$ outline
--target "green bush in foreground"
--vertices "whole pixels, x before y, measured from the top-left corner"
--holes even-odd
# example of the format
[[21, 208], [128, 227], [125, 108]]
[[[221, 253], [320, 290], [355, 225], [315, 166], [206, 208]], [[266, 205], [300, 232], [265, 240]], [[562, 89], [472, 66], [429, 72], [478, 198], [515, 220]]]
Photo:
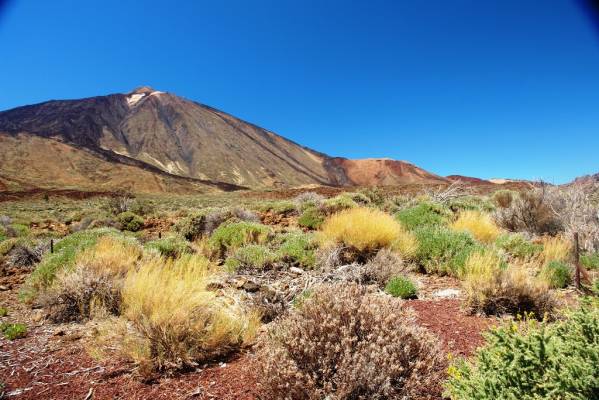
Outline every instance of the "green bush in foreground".
[[122, 225], [123, 229], [132, 232], [137, 232], [143, 227], [144, 223], [144, 219], [141, 217], [129, 211], [127, 211], [118, 215], [117, 218], [120, 224]]
[[0, 317], [4, 317], [8, 315], [8, 310], [4, 307], [0, 307]]
[[398, 221], [406, 228], [410, 230], [413, 230], [420, 226], [434, 226], [446, 224], [451, 213], [441, 205], [427, 202], [423, 202], [415, 206], [400, 211], [395, 215]]
[[543, 267], [541, 272], [541, 276], [545, 279], [551, 288], [564, 288], [571, 283], [571, 274], [570, 269], [567, 263], [560, 261], [551, 261]]
[[542, 244], [534, 244], [529, 241], [522, 234], [518, 233], [516, 234], [506, 234], [499, 236], [495, 242], [495, 244], [498, 248], [515, 257], [520, 258], [525, 258], [540, 254], [543, 248]]
[[224, 223], [215, 230], [209, 240], [210, 246], [223, 254], [229, 250], [234, 250], [248, 244], [261, 244], [267, 241], [270, 230], [267, 226], [254, 222], [244, 222]]
[[599, 398], [599, 375], [596, 370], [599, 363], [599, 305], [596, 300], [588, 301], [578, 310], [569, 314], [568, 319], [551, 324], [528, 321], [521, 326], [514, 324], [492, 330], [485, 335], [487, 344], [479, 350], [472, 361], [458, 360], [448, 369], [449, 378], [446, 384], [446, 395], [453, 400], [529, 400], [552, 399], [586, 400]]
[[417, 289], [415, 284], [409, 279], [405, 277], [399, 276], [390, 279], [385, 287], [385, 292], [395, 297], [399, 297], [403, 299], [412, 299], [417, 297]]
[[310, 268], [314, 267], [315, 263], [315, 253], [316, 245], [313, 234], [300, 232], [294, 232], [283, 235], [282, 239], [282, 243], [278, 249], [278, 253], [282, 260], [285, 261], [299, 264], [301, 267]]
[[587, 254], [581, 255], [580, 260], [581, 263], [585, 268], [590, 269], [599, 269], [599, 253], [593, 253], [591, 254]]
[[456, 276], [461, 274], [466, 261], [471, 252], [478, 248], [474, 240], [468, 233], [452, 231], [444, 227], [434, 226], [424, 226], [417, 228], [414, 232], [418, 242], [418, 249], [415, 256], [415, 260], [429, 273], [437, 273], [442, 275], [446, 274]]
[[236, 250], [234, 254], [231, 258], [238, 262], [230, 261], [226, 263], [229, 268], [236, 269], [236, 267], [243, 266], [254, 268], [259, 268], [259, 269], [267, 267], [271, 265], [278, 260], [277, 254], [272, 251], [267, 247], [263, 245], [253, 244], [249, 244]]
[[100, 237], [107, 235], [123, 235], [115, 229], [109, 228], [100, 228], [96, 229], [77, 232], [72, 234], [57, 242], [54, 247], [54, 253], [46, 253], [37, 267], [28, 278], [26, 288], [21, 293], [22, 300], [30, 300], [40, 288], [47, 287], [52, 284], [58, 271], [62, 269], [72, 268], [78, 253], [83, 250], [89, 248], [94, 245]]
[[300, 216], [298, 220], [298, 224], [299, 226], [311, 229], [317, 229], [321, 226], [324, 221], [324, 217], [321, 211], [317, 208], [313, 207], [309, 207], [304, 210]]
[[0, 326], [0, 331], [7, 340], [13, 340], [24, 337], [27, 333], [27, 329], [26, 325], [19, 323], [12, 324], [10, 323], [2, 323]]

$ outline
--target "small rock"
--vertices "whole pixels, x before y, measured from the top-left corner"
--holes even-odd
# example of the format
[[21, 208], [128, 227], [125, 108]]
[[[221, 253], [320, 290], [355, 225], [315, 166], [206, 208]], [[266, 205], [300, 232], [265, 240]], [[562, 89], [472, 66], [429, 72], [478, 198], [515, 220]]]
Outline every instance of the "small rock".
[[32, 321], [37, 323], [43, 321], [45, 317], [43, 310], [36, 310], [36, 311], [32, 316]]
[[435, 297], [446, 298], [454, 298], [458, 297], [461, 293], [461, 291], [457, 289], [454, 289], [450, 288], [448, 289], [440, 290], [433, 293], [434, 298]]
[[9, 287], [4, 285], [0, 285], [0, 291], [7, 291], [11, 289]]
[[291, 272], [299, 275], [304, 273], [304, 270], [300, 268], [296, 267], [292, 267], [288, 269]]

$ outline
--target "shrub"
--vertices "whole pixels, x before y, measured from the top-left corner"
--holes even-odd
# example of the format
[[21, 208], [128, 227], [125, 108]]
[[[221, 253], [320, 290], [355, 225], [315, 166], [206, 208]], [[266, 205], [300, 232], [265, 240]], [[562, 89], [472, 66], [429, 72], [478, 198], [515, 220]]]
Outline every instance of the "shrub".
[[385, 199], [384, 191], [380, 188], [376, 187], [368, 187], [361, 190], [357, 193], [364, 199], [368, 199], [366, 204], [374, 205], [372, 206], [380, 207], [384, 205]]
[[534, 244], [528, 241], [523, 235], [518, 233], [519, 234], [505, 234], [501, 235], [496, 239], [495, 244], [498, 248], [503, 250], [512, 256], [523, 259], [535, 256], [541, 253], [543, 246], [538, 244]]
[[403, 299], [413, 299], [417, 297], [417, 289], [415, 284], [409, 279], [401, 276], [397, 276], [389, 280], [385, 288], [385, 292], [395, 297], [399, 297]]
[[294, 202], [298, 211], [303, 211], [309, 208], [320, 208], [323, 204], [324, 200], [323, 196], [317, 193], [313, 192], [303, 192], [295, 197]]
[[236, 250], [232, 258], [238, 261], [236, 263], [229, 261], [228, 265], [229, 267], [242, 266], [261, 269], [270, 266], [278, 260], [278, 255], [265, 246], [257, 244], [248, 244]]
[[586, 254], [580, 256], [580, 261], [583, 266], [588, 269], [599, 269], [599, 252], [596, 253]]
[[178, 259], [165, 261], [159, 257], [146, 260], [140, 268], [129, 272], [124, 282], [123, 293], [122, 316], [128, 320], [133, 331], [122, 337], [123, 350], [125, 354], [141, 365], [143, 370], [170, 369], [194, 366], [199, 362], [209, 361], [239, 348], [253, 338], [258, 324], [258, 317], [244, 309], [240, 302], [230, 297], [221, 296], [207, 288], [214, 279], [214, 269], [207, 259], [196, 255], [185, 255]]
[[423, 202], [413, 207], [399, 211], [395, 216], [406, 229], [413, 230], [419, 226], [428, 225], [443, 225], [447, 223], [448, 217], [452, 214], [441, 205], [428, 202]]
[[506, 208], [499, 208], [495, 213], [495, 218], [500, 226], [512, 232], [523, 231], [535, 234], [547, 234], [554, 235], [563, 230], [563, 224], [557, 215], [549, 205], [545, 195], [546, 186], [542, 188], [531, 190], [519, 193], [518, 197], [513, 199], [510, 206]]
[[304, 210], [298, 219], [298, 225], [310, 229], [317, 229], [321, 226], [324, 221], [324, 216], [321, 210], [315, 207], [309, 207]]
[[78, 253], [85, 249], [93, 246], [100, 237], [110, 235], [119, 235], [118, 231], [108, 228], [90, 230], [74, 233], [57, 242], [54, 247], [54, 253], [46, 253], [37, 267], [30, 276], [27, 281], [25, 292], [22, 292], [26, 300], [31, 297], [40, 289], [48, 287], [52, 284], [58, 271], [64, 269], [68, 270], [74, 266]]
[[543, 318], [547, 314], [551, 314], [555, 305], [555, 301], [545, 282], [530, 275], [524, 266], [505, 266], [497, 255], [487, 251], [488, 252], [474, 252], [469, 256], [464, 268], [463, 285], [466, 297], [466, 303], [472, 311], [484, 313], [488, 315], [517, 314], [533, 313], [537, 318]]
[[441, 370], [440, 350], [436, 339], [424, 329], [417, 326], [410, 310], [403, 307], [401, 300], [368, 293], [364, 287], [356, 284], [345, 284], [334, 286], [322, 287], [306, 298], [287, 316], [272, 325], [258, 352], [258, 375], [262, 398], [269, 399], [374, 399], [413, 398], [430, 388], [440, 376]]
[[500, 208], [509, 208], [516, 197], [517, 197], [518, 193], [512, 190], [507, 190], [503, 189], [497, 191], [493, 193], [492, 198], [493, 202]]
[[253, 222], [234, 222], [221, 225], [215, 230], [209, 240], [209, 245], [221, 254], [224, 254], [228, 251], [233, 251], [236, 249], [248, 244], [260, 244], [265, 243], [269, 235], [270, 230], [267, 226]]
[[597, 363], [599, 359], [599, 306], [586, 304], [580, 309], [568, 315], [566, 320], [550, 324], [527, 321], [520, 326], [513, 324], [494, 329], [485, 334], [486, 345], [478, 350], [472, 361], [458, 360], [449, 369], [449, 378], [446, 384], [446, 395], [453, 400], [463, 400], [478, 399], [483, 400], [506, 399], [532, 400], [541, 399], [577, 399], [581, 400], [596, 398], [599, 391], [599, 382], [597, 374]]
[[565, 262], [553, 260], [546, 264], [541, 271], [540, 275], [547, 283], [551, 288], [564, 288], [571, 283], [571, 274], [569, 266]]
[[41, 303], [50, 309], [50, 316], [54, 321], [59, 322], [82, 320], [92, 318], [95, 312], [104, 313], [118, 314], [121, 301], [121, 292], [122, 282], [126, 274], [133, 269], [142, 255], [141, 247], [134, 240], [107, 236], [99, 239], [97, 243], [91, 248], [81, 252], [76, 259], [75, 268], [59, 271], [51, 287], [41, 298]]
[[437, 273], [443, 275], [449, 274], [457, 277], [461, 272], [468, 256], [477, 247], [474, 241], [470, 235], [466, 233], [453, 231], [443, 227], [428, 226], [424, 226], [416, 229], [415, 233], [418, 244], [418, 248], [414, 259], [429, 273]]
[[43, 253], [43, 247], [32, 247], [26, 244], [17, 244], [10, 250], [9, 254], [8, 261], [10, 265], [22, 267], [29, 267], [37, 263], [41, 260]]
[[8, 226], [6, 230], [9, 234], [9, 236], [16, 237], [24, 237], [29, 235], [30, 231], [29, 227], [27, 226], [28, 225], [12, 223], [14, 224]]
[[453, 222], [451, 226], [454, 230], [468, 232], [477, 240], [483, 243], [490, 243], [496, 240], [499, 236], [501, 232], [489, 215], [481, 213], [477, 211], [462, 211], [459, 215], [456, 221]]
[[387, 249], [381, 249], [373, 258], [366, 263], [364, 281], [377, 283], [380, 287], [384, 287], [391, 278], [399, 275], [405, 272], [406, 268], [401, 257], [395, 253]]
[[292, 232], [284, 235], [281, 239], [281, 244], [278, 250], [279, 257], [284, 261], [294, 263], [306, 268], [313, 268], [315, 264], [315, 256], [316, 242], [313, 234], [298, 232]]
[[552, 261], [564, 261], [569, 258], [572, 246], [571, 242], [562, 237], [558, 236], [559, 237], [544, 237], [542, 241], [543, 248], [540, 256], [543, 262], [548, 263]]
[[144, 225], [144, 219], [130, 211], [128, 211], [118, 214], [117, 218], [123, 229], [128, 231], [135, 232], [139, 231]]
[[176, 236], [171, 236], [147, 242], [144, 246], [148, 249], [158, 251], [164, 257], [176, 258], [184, 254], [192, 252], [191, 250], [186, 242], [183, 238]]
[[358, 207], [358, 203], [352, 199], [352, 197], [347, 194], [341, 194], [339, 195], [325, 200], [322, 207], [325, 209], [326, 214], [333, 214], [345, 210], [353, 208]]
[[278, 201], [266, 201], [258, 203], [255, 208], [259, 211], [266, 212], [271, 211], [272, 213], [286, 215], [294, 213], [296, 210], [296, 206], [293, 201], [285, 200]]
[[0, 306], [0, 317], [4, 317], [8, 315], [8, 309], [5, 308]]
[[10, 340], [14, 340], [16, 339], [25, 337], [27, 333], [27, 325], [20, 323], [0, 323], [0, 331], [6, 339]]
[[457, 196], [459, 197], [452, 198], [445, 202], [447, 206], [452, 212], [471, 211], [477, 211], [483, 213], [493, 212], [495, 208], [492, 202], [483, 197], [477, 196]]
[[388, 214], [378, 210], [362, 207], [344, 211], [329, 217], [323, 225], [320, 231], [321, 240], [327, 245], [336, 244], [342, 244], [353, 247], [360, 251], [375, 251], [381, 248], [390, 248], [396, 250], [401, 254], [409, 258], [416, 250], [416, 242], [414, 236], [404, 228]]

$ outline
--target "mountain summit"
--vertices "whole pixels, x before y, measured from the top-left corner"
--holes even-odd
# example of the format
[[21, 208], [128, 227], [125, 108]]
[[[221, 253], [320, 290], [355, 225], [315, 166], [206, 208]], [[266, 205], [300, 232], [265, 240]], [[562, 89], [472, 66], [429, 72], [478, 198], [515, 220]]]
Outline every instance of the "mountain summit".
[[[405, 162], [386, 159], [353, 160], [334, 158], [302, 146], [278, 135], [213, 108], [144, 85], [126, 94], [115, 94], [75, 100], [55, 100], [0, 112], [0, 144], [4, 144], [2, 153], [10, 153], [10, 148], [21, 146], [32, 152], [47, 152], [58, 145], [67, 147], [76, 159], [83, 157], [99, 158], [106, 163], [140, 169], [161, 175], [162, 179], [175, 180], [182, 178], [201, 184], [221, 186], [258, 188], [312, 185], [373, 185], [421, 182], [444, 182], [445, 179]], [[14, 154], [0, 154], [0, 178], [17, 179], [6, 175], [14, 165], [21, 163], [26, 170], [30, 162], [26, 158], [20, 159], [16, 150]], [[94, 180], [87, 171], [79, 171], [82, 180]], [[66, 164], [78, 164], [73, 160], [64, 160]], [[134, 184], [132, 190], [144, 185]], [[32, 159], [43, 159], [39, 154]]]

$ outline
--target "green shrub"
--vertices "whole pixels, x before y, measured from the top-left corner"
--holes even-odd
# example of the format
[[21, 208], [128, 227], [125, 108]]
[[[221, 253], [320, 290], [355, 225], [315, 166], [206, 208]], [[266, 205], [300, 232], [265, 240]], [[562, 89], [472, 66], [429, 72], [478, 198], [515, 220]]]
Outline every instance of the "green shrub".
[[294, 202], [298, 211], [301, 212], [309, 208], [319, 208], [322, 206], [325, 199], [323, 196], [315, 192], [303, 192], [298, 195], [294, 198]]
[[7, 254], [11, 251], [13, 247], [14, 247], [18, 244], [19, 240], [20, 239], [14, 238], [10, 238], [1, 242], [0, 243], [0, 256], [3, 256]]
[[[236, 250], [233, 256], [231, 257], [239, 262], [238, 266], [243, 266], [262, 269], [271, 265], [278, 260], [278, 255], [265, 246], [257, 244], [248, 244]], [[236, 264], [229, 264], [228, 267], [234, 266]]]
[[582, 265], [583, 266], [588, 269], [594, 270], [595, 269], [599, 269], [599, 253], [592, 253], [590, 254], [585, 254], [580, 256], [580, 261]]
[[485, 334], [486, 345], [479, 350], [472, 361], [458, 360], [448, 370], [449, 378], [446, 384], [446, 395], [453, 400], [481, 400], [512, 399], [517, 400], [566, 399], [578, 400], [597, 399], [599, 394], [599, 376], [596, 371], [599, 360], [599, 305], [595, 299], [594, 303], [587, 302], [582, 308], [570, 314], [566, 320], [550, 324], [528, 321], [519, 327], [515, 324], [494, 329]]
[[144, 219], [130, 211], [125, 212], [121, 213], [117, 216], [118, 222], [122, 225], [123, 229], [128, 231], [135, 232], [139, 231], [143, 227], [144, 223]]
[[26, 286], [21, 294], [23, 300], [31, 299], [39, 289], [50, 286], [54, 280], [57, 272], [63, 269], [72, 268], [78, 253], [85, 249], [92, 247], [100, 237], [108, 235], [122, 235], [117, 230], [110, 228], [99, 228], [95, 229], [77, 232], [72, 234], [57, 242], [54, 247], [54, 253], [46, 253], [37, 267], [28, 278]]
[[470, 253], [478, 248], [474, 240], [469, 234], [462, 232], [455, 232], [444, 227], [434, 226], [422, 226], [414, 231], [418, 242], [418, 249], [415, 256], [415, 260], [429, 273], [447, 274], [455, 276], [459, 276]]
[[567, 263], [560, 261], [555, 260], [546, 264], [541, 271], [541, 275], [552, 288], [563, 288], [567, 286], [571, 283], [571, 274], [570, 269]]
[[8, 310], [4, 307], [0, 307], [0, 317], [4, 317], [8, 315]]
[[233, 222], [231, 223], [225, 223], [219, 226], [213, 233], [209, 240], [210, 246], [222, 254], [230, 250], [234, 250], [248, 244], [261, 244], [267, 241], [270, 230], [267, 226], [253, 222]]
[[462, 196], [450, 200], [447, 205], [451, 210], [455, 212], [466, 211], [478, 211], [486, 213], [493, 211], [495, 208], [492, 202], [485, 198], [477, 196]]
[[158, 251], [162, 255], [166, 257], [176, 258], [186, 253], [192, 252], [187, 243], [183, 238], [176, 236], [171, 236], [164, 238], [155, 240], [147, 242], [144, 246], [148, 249], [152, 249]]
[[27, 328], [25, 324], [19, 323], [2, 323], [0, 326], [0, 331], [6, 339], [10, 340], [14, 340], [20, 338], [25, 337], [27, 333]]
[[540, 254], [543, 248], [542, 244], [534, 244], [529, 242], [522, 234], [518, 233], [516, 234], [506, 234], [499, 236], [495, 242], [495, 244], [498, 248], [515, 257], [520, 258], [525, 258]]
[[413, 230], [421, 226], [443, 225], [446, 224], [451, 213], [441, 205], [427, 202], [423, 202], [413, 207], [402, 210], [395, 215], [399, 222], [406, 228], [410, 230]]
[[322, 212], [317, 208], [313, 207], [309, 207], [304, 210], [300, 216], [298, 220], [298, 225], [306, 228], [313, 229], [317, 229], [321, 226], [324, 221], [324, 217]]
[[323, 204], [323, 206], [327, 214], [331, 214], [348, 209], [358, 207], [358, 203], [352, 199], [352, 197], [348, 194], [344, 193], [339, 195], [332, 198], [326, 199]]
[[409, 279], [401, 276], [398, 276], [390, 279], [385, 287], [385, 292], [395, 297], [399, 297], [403, 299], [412, 299], [417, 297], [417, 289], [415, 284]]
[[313, 234], [298, 232], [293, 232], [284, 235], [281, 239], [281, 244], [278, 250], [278, 253], [281, 259], [288, 262], [296, 263], [303, 267], [312, 268], [315, 264], [315, 256], [316, 242]]
[[296, 206], [293, 201], [285, 200], [279, 201], [267, 201], [259, 203], [255, 208], [259, 211], [266, 212], [270, 211], [276, 214], [290, 214], [296, 211]]

